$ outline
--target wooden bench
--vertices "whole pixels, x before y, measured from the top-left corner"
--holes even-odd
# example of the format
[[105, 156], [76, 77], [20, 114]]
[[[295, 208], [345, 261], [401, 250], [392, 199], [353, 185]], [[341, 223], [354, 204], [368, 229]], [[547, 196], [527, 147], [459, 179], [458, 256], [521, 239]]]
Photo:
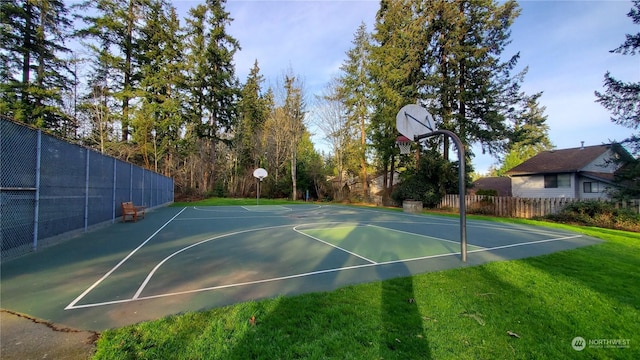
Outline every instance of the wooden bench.
[[137, 221], [139, 217], [144, 218], [145, 212], [145, 206], [136, 206], [131, 202], [121, 202], [122, 212], [122, 222], [126, 222], [129, 217], [133, 222]]

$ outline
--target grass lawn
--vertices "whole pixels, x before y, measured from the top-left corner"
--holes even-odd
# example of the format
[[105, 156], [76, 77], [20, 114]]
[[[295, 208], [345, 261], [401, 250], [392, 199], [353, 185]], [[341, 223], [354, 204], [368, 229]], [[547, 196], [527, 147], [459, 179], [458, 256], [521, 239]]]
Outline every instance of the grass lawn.
[[[103, 332], [98, 342], [95, 359], [421, 359], [565, 359], [573, 358], [640, 359], [640, 234], [628, 232], [543, 223], [550, 226], [580, 232], [606, 240], [603, 244], [527, 259], [491, 263], [480, 266], [425, 274], [347, 287], [332, 292], [316, 293], [251, 302], [194, 313], [188, 313]], [[579, 336], [586, 340], [586, 348], [579, 352], [571, 348], [572, 340]], [[620, 340], [629, 347], [609, 349], [601, 339]], [[498, 220], [531, 224], [543, 224], [528, 220]]]

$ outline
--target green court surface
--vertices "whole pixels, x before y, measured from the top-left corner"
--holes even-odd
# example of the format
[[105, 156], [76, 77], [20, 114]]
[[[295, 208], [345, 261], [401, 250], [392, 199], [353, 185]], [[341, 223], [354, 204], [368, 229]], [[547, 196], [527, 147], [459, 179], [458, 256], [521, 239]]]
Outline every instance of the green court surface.
[[2, 308], [71, 327], [98, 331], [188, 311], [194, 311], [245, 301], [317, 291], [329, 291], [347, 285], [452, 268], [539, 255], [594, 244], [600, 240], [578, 234], [546, 228], [471, 220], [467, 222], [468, 262], [461, 262], [458, 218], [409, 214], [381, 209], [307, 204], [208, 207], [162, 208], [149, 213], [145, 219], [134, 223], [118, 223], [2, 264], [0, 299]]

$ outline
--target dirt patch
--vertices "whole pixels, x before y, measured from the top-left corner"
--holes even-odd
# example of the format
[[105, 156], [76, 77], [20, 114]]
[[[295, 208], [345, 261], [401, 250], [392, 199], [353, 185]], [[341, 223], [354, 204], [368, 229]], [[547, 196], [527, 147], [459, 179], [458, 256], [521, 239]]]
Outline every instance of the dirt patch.
[[0, 310], [0, 356], [3, 360], [32, 359], [58, 359], [81, 360], [90, 359], [95, 351], [95, 343], [100, 335], [92, 331], [83, 331], [59, 326], [21, 314], [5, 310]]

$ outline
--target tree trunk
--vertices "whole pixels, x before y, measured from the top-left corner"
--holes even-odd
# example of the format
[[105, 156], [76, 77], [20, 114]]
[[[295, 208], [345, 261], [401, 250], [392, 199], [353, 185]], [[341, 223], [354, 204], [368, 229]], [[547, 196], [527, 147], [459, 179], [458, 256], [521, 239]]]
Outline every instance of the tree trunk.
[[291, 169], [292, 189], [292, 200], [296, 201], [297, 197], [297, 183], [296, 179], [297, 175], [297, 152], [295, 149], [296, 145], [292, 143], [291, 165]]
[[[22, 78], [21, 100], [25, 105], [29, 102], [27, 90], [30, 80], [30, 70], [31, 40], [31, 36], [33, 27], [32, 22], [32, 1], [24, 1], [25, 21], [25, 26], [23, 34], [23, 49]], [[29, 119], [24, 119], [29, 123], [32, 121]]]
[[122, 130], [122, 141], [127, 143], [129, 135], [129, 95], [128, 93], [131, 89], [131, 62], [133, 47], [133, 29], [135, 17], [134, 0], [130, 0], [128, 9], [127, 30], [125, 45], [125, 61], [123, 90], [124, 94], [122, 102], [122, 109], [123, 109], [121, 122]]
[[361, 140], [361, 172], [363, 191], [364, 200], [367, 201], [369, 200], [369, 194], [367, 173], [366, 166], [366, 138], [365, 119], [363, 115], [360, 122]]

